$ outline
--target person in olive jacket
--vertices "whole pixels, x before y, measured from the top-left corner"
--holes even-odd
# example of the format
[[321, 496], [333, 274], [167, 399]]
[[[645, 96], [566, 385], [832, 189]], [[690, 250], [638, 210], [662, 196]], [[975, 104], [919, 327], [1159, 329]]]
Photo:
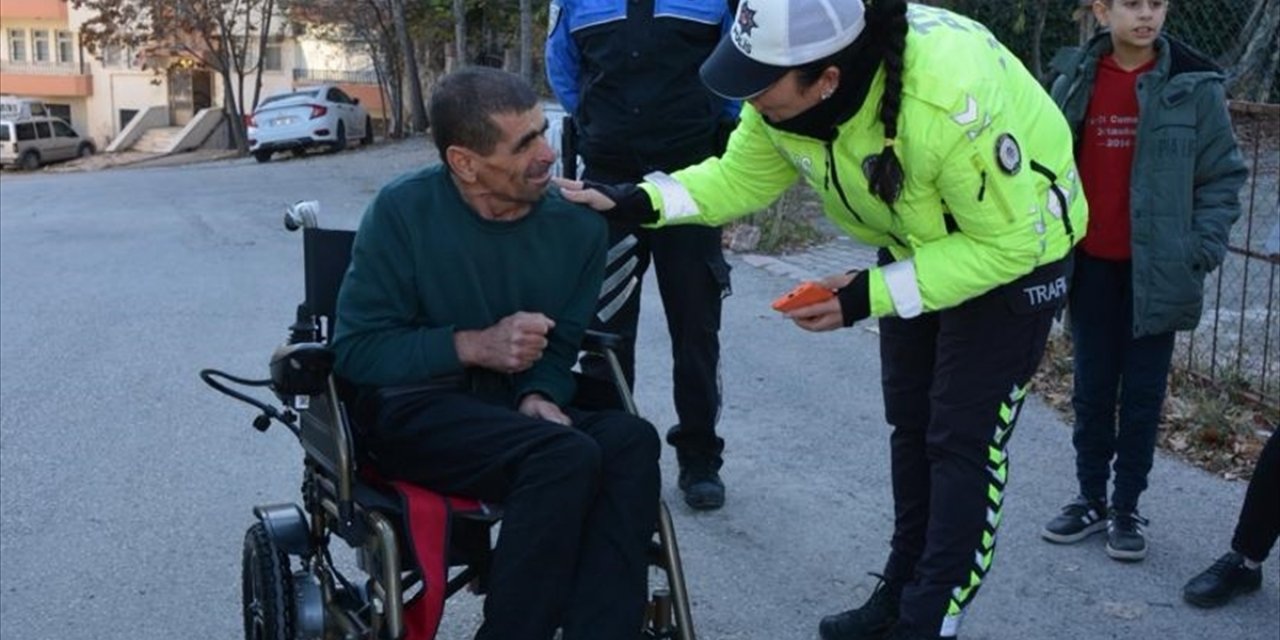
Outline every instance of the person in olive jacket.
[[[1240, 215], [1238, 194], [1247, 173], [1236, 143], [1226, 105], [1222, 73], [1200, 53], [1160, 32], [1169, 6], [1164, 0], [1095, 0], [1092, 10], [1105, 30], [1080, 49], [1066, 49], [1054, 58], [1051, 94], [1074, 130], [1078, 163], [1090, 211], [1087, 234], [1077, 248], [1068, 308], [1074, 355], [1074, 442], [1079, 495], [1045, 526], [1042, 537], [1055, 543], [1073, 543], [1105, 529], [1108, 533], [1107, 554], [1119, 561], [1139, 561], [1148, 551], [1137, 501], [1147, 484], [1177, 331], [1195, 329], [1202, 315], [1204, 276], [1223, 262], [1230, 228]], [[1114, 484], [1108, 504], [1107, 484], [1114, 475]]]

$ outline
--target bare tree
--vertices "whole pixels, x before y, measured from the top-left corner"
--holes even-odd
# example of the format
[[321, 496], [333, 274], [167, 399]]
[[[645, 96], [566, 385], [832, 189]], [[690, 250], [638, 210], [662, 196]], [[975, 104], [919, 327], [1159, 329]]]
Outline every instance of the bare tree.
[[1049, 0], [1034, 0], [1034, 24], [1030, 58], [1032, 62], [1032, 72], [1036, 78], [1043, 78], [1042, 62], [1043, 40], [1048, 11]]
[[466, 4], [465, 0], [453, 0], [453, 7], [456, 51], [456, 65], [461, 66], [466, 65], [468, 60], [467, 49], [467, 35]]
[[305, 24], [308, 37], [334, 42], [349, 42], [354, 39], [362, 43], [369, 56], [385, 109], [384, 116], [387, 121], [387, 135], [394, 138], [403, 136], [405, 127], [403, 88], [406, 78], [404, 67], [405, 59], [400, 45], [390, 0], [281, 0], [287, 13], [294, 21]]
[[273, 0], [70, 0], [74, 7], [87, 9], [94, 15], [81, 26], [81, 41], [92, 54], [109, 47], [124, 47], [150, 52], [155, 59], [187, 59], [214, 71], [220, 76], [224, 92], [223, 107], [233, 145], [243, 153], [248, 147], [244, 119], [245, 110], [243, 86], [246, 74], [255, 72], [261, 65], [261, 55], [252, 66], [245, 64], [252, 33], [256, 34], [270, 25], [270, 12], [274, 11]]
[[423, 92], [414, 45], [408, 34], [408, 28], [405, 13], [403, 0], [390, 0], [397, 38], [404, 60], [404, 74], [408, 83], [412, 124], [412, 131], [417, 132], [423, 132], [427, 131], [428, 123], [424, 103]]
[[520, 0], [520, 39], [519, 62], [519, 75], [528, 81], [532, 81], [533, 16], [531, 0]]
[[1275, 101], [1277, 92], [1280, 88], [1277, 84], [1277, 76], [1280, 71], [1280, 0], [1256, 0], [1235, 47], [1228, 52], [1227, 60], [1229, 71], [1228, 89], [1233, 98], [1258, 102]]

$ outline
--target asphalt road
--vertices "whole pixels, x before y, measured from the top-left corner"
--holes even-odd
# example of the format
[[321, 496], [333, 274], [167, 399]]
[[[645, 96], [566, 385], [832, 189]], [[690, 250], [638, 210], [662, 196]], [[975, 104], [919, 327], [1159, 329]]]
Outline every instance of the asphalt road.
[[[296, 500], [301, 453], [283, 429], [260, 435], [249, 427], [254, 412], [203, 387], [195, 372], [210, 365], [253, 377], [264, 376], [268, 354], [283, 341], [301, 292], [300, 239], [279, 224], [285, 203], [317, 198], [325, 226], [352, 228], [376, 189], [391, 177], [430, 160], [426, 141], [414, 141], [262, 165], [247, 159], [165, 168], [0, 176], [0, 638], [67, 640], [231, 639], [240, 635], [239, 564], [241, 541], [254, 504]], [[876, 335], [865, 327], [814, 336], [795, 329], [768, 309], [768, 301], [794, 284], [794, 274], [822, 266], [817, 251], [777, 261], [732, 256], [734, 295], [726, 301], [723, 330], [727, 506], [717, 513], [692, 513], [678, 500], [671, 452], [664, 453], [665, 494], [674, 512], [701, 639], [815, 639], [817, 618], [865, 598], [886, 553], [891, 524], [887, 437], [880, 407]], [[1106, 558], [1100, 536], [1068, 548], [1042, 543], [1037, 530], [1073, 492], [1069, 429], [1038, 400], [1030, 400], [1011, 443], [1012, 475], [995, 566], [962, 631], [965, 639], [1153, 638], [1274, 640], [1280, 636], [1276, 561], [1266, 564], [1264, 589], [1224, 610], [1204, 612], [1181, 603], [1180, 586], [1226, 549], [1244, 489], [1159, 454], [1143, 510], [1150, 519], [1151, 554], [1143, 564], [1123, 565]], [[672, 423], [668, 348], [656, 294], [650, 281], [643, 315], [638, 401], [645, 414], [662, 430]], [[466, 639], [478, 613], [478, 599], [462, 594], [449, 607], [442, 639]], [[796, 272], [760, 266], [794, 265]]]

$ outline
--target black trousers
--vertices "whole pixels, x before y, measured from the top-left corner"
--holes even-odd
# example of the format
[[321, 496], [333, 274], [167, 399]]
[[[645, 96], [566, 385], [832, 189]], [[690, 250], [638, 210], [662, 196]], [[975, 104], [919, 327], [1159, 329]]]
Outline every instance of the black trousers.
[[504, 510], [490, 574], [490, 590], [484, 604], [484, 621], [475, 638], [487, 640], [549, 640], [559, 626], [564, 628], [564, 640], [635, 639], [640, 629], [647, 597], [648, 563], [646, 553], [658, 520], [660, 443], [652, 424], [620, 411], [585, 412], [569, 409], [573, 425], [568, 427], [525, 416], [511, 409], [488, 404], [462, 391], [429, 391], [395, 396], [364, 394], [357, 408], [366, 430], [361, 440], [384, 475], [417, 483], [436, 492], [502, 503]]
[[[722, 299], [730, 293], [729, 266], [724, 258], [719, 228], [696, 225], [676, 226], [657, 230], [611, 224], [606, 276], [592, 328], [621, 335], [624, 343], [617, 353], [629, 385], [635, 386], [635, 347], [643, 280], [650, 263], [654, 265], [672, 347], [673, 367], [673, 400], [679, 423], [668, 430], [667, 439], [682, 459], [689, 456], [709, 458], [718, 465], [725, 442], [715, 433], [721, 404], [719, 331], [721, 323]], [[643, 176], [604, 172], [588, 165], [583, 178], [608, 183], [639, 181]], [[581, 362], [584, 373], [595, 378], [609, 379], [607, 366], [599, 357], [585, 356]]]
[[[1023, 402], [1028, 383], [1043, 354], [1050, 326], [1066, 288], [1060, 265], [1055, 264], [948, 310], [924, 314], [912, 319], [887, 318], [880, 320], [882, 381], [887, 421], [893, 428], [890, 441], [895, 524], [890, 553], [884, 572], [890, 588], [901, 589], [901, 621], [927, 636], [953, 636], [991, 565], [1008, 469], [1007, 444]], [[1035, 292], [1054, 292], [1049, 298]], [[1033, 289], [1048, 284], [1050, 289]]]
[[1280, 535], [1280, 440], [1273, 432], [1262, 451], [1247, 490], [1232, 542], [1232, 548], [1246, 557], [1260, 563], [1266, 560]]
[[1122, 511], [1134, 511], [1148, 484], [1175, 342], [1174, 331], [1134, 339], [1131, 262], [1100, 260], [1077, 250], [1074, 266], [1069, 309], [1074, 361], [1074, 371], [1072, 403], [1075, 416], [1073, 439], [1080, 496], [1107, 504], [1107, 482], [1115, 476], [1110, 506]]

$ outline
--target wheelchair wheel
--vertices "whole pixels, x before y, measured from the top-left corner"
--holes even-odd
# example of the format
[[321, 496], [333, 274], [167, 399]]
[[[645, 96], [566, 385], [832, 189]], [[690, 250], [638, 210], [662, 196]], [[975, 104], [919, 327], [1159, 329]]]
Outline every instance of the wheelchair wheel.
[[242, 558], [242, 587], [245, 640], [293, 640], [295, 636], [294, 603], [294, 583], [287, 554], [279, 550], [268, 534], [264, 525], [259, 522], [249, 528], [245, 536]]

